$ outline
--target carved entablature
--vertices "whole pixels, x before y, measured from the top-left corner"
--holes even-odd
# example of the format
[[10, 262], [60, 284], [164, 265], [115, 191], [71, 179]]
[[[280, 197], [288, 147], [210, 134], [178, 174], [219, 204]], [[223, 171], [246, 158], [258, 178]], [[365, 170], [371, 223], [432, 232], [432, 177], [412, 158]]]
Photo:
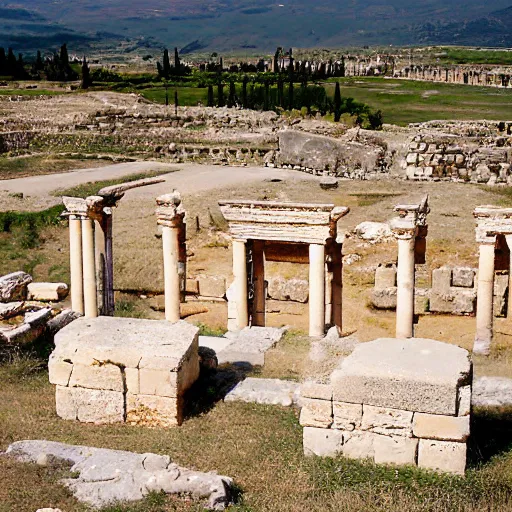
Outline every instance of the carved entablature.
[[497, 235], [512, 235], [512, 208], [502, 208], [488, 205], [490, 206], [480, 206], [475, 209], [473, 214], [476, 220], [477, 224], [475, 231], [477, 242], [487, 244], [495, 244]]
[[240, 200], [233, 201], [223, 200], [218, 202], [222, 213], [229, 225], [230, 234], [234, 238], [244, 240], [258, 240], [296, 243], [319, 244], [324, 245], [330, 240], [342, 240], [337, 231], [337, 221], [351, 210], [347, 207], [336, 207], [332, 204], [323, 204]]
[[105, 215], [111, 215], [111, 208], [105, 205], [104, 199], [99, 196], [90, 196], [85, 199], [65, 196], [62, 198], [66, 209], [61, 216], [73, 217], [83, 219], [91, 219], [101, 221]]
[[391, 220], [391, 228], [395, 237], [398, 239], [410, 239], [420, 237], [426, 237], [428, 227], [427, 222], [427, 216], [430, 211], [428, 204], [428, 196], [427, 196], [418, 204], [405, 204], [395, 206], [394, 211], [398, 213], [398, 216]]
[[156, 199], [157, 205], [156, 213], [157, 217], [157, 224], [168, 227], [178, 227], [183, 223], [185, 211], [181, 202], [181, 194], [175, 190], [172, 193], [163, 195]]

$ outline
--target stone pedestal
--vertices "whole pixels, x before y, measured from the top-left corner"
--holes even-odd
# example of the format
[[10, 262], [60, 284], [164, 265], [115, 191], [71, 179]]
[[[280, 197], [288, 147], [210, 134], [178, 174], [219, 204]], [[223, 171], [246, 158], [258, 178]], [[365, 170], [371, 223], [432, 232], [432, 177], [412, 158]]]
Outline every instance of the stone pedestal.
[[66, 326], [55, 337], [55, 349], [49, 359], [49, 381], [56, 386], [56, 402], [57, 414], [64, 419], [101, 424], [105, 423], [126, 422], [132, 424], [154, 426], [168, 426], [179, 425], [183, 420], [183, 397], [186, 390], [195, 382], [199, 374], [198, 345], [198, 328], [183, 321], [172, 324], [166, 321], [161, 321], [106, 317], [100, 317], [92, 319], [81, 318]]

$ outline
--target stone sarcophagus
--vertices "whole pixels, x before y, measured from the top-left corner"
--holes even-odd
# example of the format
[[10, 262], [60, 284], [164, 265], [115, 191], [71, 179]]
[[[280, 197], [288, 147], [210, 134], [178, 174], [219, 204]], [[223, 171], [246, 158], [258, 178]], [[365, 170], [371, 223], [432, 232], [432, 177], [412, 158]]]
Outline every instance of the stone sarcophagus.
[[95, 318], [80, 318], [60, 331], [55, 338], [55, 349], [49, 359], [49, 381], [56, 386], [56, 409], [59, 416], [64, 419], [100, 424], [126, 422], [134, 425], [165, 426], [181, 425], [183, 418], [184, 394], [199, 376], [198, 344], [198, 328], [183, 321], [172, 324], [166, 321], [146, 320], [126, 318], [99, 317]]

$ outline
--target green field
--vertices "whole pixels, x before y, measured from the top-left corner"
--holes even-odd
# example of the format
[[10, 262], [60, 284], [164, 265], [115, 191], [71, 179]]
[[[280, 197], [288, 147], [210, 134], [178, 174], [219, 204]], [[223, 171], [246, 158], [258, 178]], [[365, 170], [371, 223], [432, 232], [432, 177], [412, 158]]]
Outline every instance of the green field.
[[[179, 106], [195, 106], [200, 102], [206, 106], [207, 100], [207, 88], [189, 87], [174, 87], [168, 89], [169, 105], [174, 105], [175, 91], [178, 90], [178, 100]], [[154, 87], [156, 88], [146, 89], [139, 92], [147, 99], [159, 103], [165, 103], [165, 87]]]

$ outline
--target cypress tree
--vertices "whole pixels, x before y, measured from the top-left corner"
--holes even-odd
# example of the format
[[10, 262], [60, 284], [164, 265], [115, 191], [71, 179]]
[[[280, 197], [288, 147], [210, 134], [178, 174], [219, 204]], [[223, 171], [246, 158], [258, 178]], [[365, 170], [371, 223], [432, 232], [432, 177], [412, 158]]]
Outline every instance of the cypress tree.
[[69, 66], [69, 59], [67, 47], [66, 43], [65, 43], [61, 46], [60, 51], [60, 61], [63, 68], [65, 68]]
[[16, 70], [15, 77], [19, 79], [25, 79], [27, 76], [24, 66], [24, 64], [23, 57], [21, 53], [18, 54], [18, 59], [16, 65]]
[[294, 74], [294, 60], [292, 52], [292, 48], [290, 48], [289, 51], [289, 62], [288, 71], [289, 79], [292, 80], [293, 80]]
[[17, 67], [17, 63], [16, 58], [12, 49], [13, 48], [9, 48], [7, 57], [6, 62], [6, 74], [10, 76], [15, 76]]
[[275, 73], [279, 73], [279, 59], [282, 49], [281, 47], [278, 47], [274, 55], [273, 64], [273, 72]]
[[169, 58], [169, 53], [167, 49], [164, 49], [163, 56], [162, 73], [163, 77], [167, 78], [170, 76], [171, 70]]
[[334, 98], [334, 120], [335, 122], [339, 122], [341, 117], [341, 97], [340, 86], [339, 82], [336, 82]]
[[5, 51], [6, 50], [2, 47], [0, 47], [0, 76], [6, 74], [7, 61]]
[[214, 85], [210, 84], [208, 86], [208, 93], [207, 106], [209, 107], [213, 107], [214, 105], [214, 97], [213, 86]]
[[224, 68], [223, 63], [223, 57], [220, 57], [219, 71], [222, 72]]
[[293, 80], [290, 80], [289, 84], [288, 97], [288, 108], [290, 111], [293, 110], [294, 104], [294, 85]]
[[90, 70], [85, 56], [84, 56], [82, 64], [82, 74], [81, 87], [82, 89], [86, 89], [91, 85]]
[[242, 85], [242, 105], [245, 110], [248, 107], [247, 86], [249, 80], [247, 75], [244, 75]]
[[38, 49], [37, 54], [37, 55], [35, 63], [35, 69], [36, 71], [40, 71], [44, 69], [44, 64], [42, 58], [41, 52]]
[[165, 105], [168, 106], [169, 104], [168, 86], [166, 83], [165, 88]]
[[229, 89], [228, 106], [229, 107], [231, 108], [235, 106], [236, 102], [236, 90], [235, 83], [234, 81], [230, 81]]
[[285, 104], [284, 97], [284, 83], [281, 77], [279, 77], [278, 82], [277, 89], [278, 87], [278, 106], [284, 109], [284, 102]]
[[269, 82], [267, 78], [264, 82], [264, 102], [263, 109], [264, 111], [268, 111], [269, 109]]
[[181, 66], [178, 49], [176, 46], [174, 49], [174, 71], [176, 76], [180, 76], [181, 74]]
[[301, 93], [302, 99], [302, 106], [306, 106], [308, 114], [311, 114], [311, 100], [307, 82], [307, 78], [305, 77], [302, 83], [302, 89]]
[[218, 107], [223, 107], [224, 105], [224, 100], [223, 87], [224, 85], [220, 79], [218, 82]]
[[178, 92], [176, 88], [174, 96], [175, 112], [175, 116], [177, 116], [178, 112], [178, 103], [179, 105], [178, 98]]

